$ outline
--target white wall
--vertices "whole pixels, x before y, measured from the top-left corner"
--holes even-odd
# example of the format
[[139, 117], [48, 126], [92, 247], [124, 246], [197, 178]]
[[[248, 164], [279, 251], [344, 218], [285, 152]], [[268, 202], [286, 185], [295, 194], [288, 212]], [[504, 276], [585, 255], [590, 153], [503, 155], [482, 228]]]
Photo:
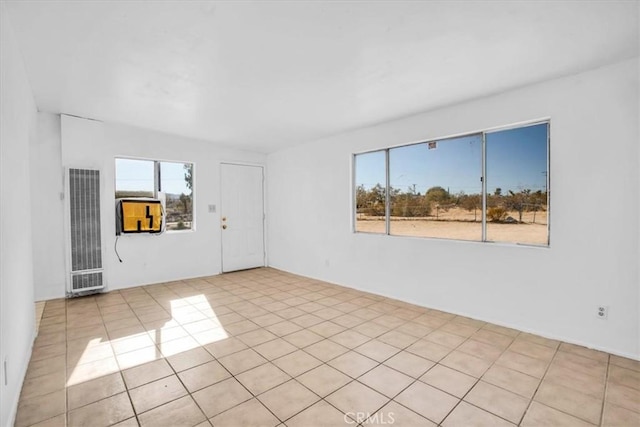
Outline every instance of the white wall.
[[65, 284], [65, 254], [60, 245], [64, 237], [64, 208], [62, 196], [64, 192], [63, 170], [61, 166], [61, 150], [60, 115], [39, 112], [37, 116], [37, 137], [32, 139], [30, 148], [31, 198], [32, 214], [31, 219], [33, 230], [33, 271], [36, 301], [63, 297]]
[[[220, 162], [226, 161], [266, 164], [266, 155], [218, 147], [210, 143], [136, 128], [67, 116], [62, 116], [62, 167], [99, 168], [102, 172], [102, 235], [104, 246], [104, 260], [108, 289], [115, 289], [192, 277], [219, 274], [221, 269], [220, 221], [219, 217], [220, 199]], [[159, 235], [124, 235], [119, 238], [118, 251], [124, 263], [119, 262], [114, 251], [115, 237], [115, 201], [114, 197], [115, 177], [115, 158], [121, 156], [194, 163], [195, 217], [196, 231], [170, 232]], [[209, 204], [217, 205], [216, 213], [208, 213]], [[62, 248], [63, 242], [58, 242], [58, 247]]]
[[[489, 97], [302, 145], [269, 155], [267, 184], [270, 199], [268, 219], [270, 266], [468, 316], [637, 358], [639, 353], [638, 211], [639, 206], [638, 145], [638, 60], [623, 63]], [[546, 117], [551, 117], [551, 248], [541, 248], [358, 234], [351, 233], [351, 154], [356, 152], [436, 138]], [[596, 318], [596, 306], [603, 303], [611, 308], [607, 321]]]
[[35, 137], [36, 108], [22, 60], [5, 13], [4, 4], [0, 4], [0, 231], [0, 362], [7, 361], [7, 377], [0, 366], [0, 426], [12, 426], [21, 387], [31, 352], [35, 329], [34, 296], [33, 289], [29, 160], [29, 141]]

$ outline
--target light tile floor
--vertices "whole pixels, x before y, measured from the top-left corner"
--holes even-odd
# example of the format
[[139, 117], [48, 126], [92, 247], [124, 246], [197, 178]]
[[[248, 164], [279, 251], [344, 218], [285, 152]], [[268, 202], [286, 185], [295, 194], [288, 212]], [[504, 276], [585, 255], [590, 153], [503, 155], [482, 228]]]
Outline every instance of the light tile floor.
[[285, 426], [295, 427], [355, 425], [431, 426], [515, 425], [640, 426], [640, 362], [482, 322], [266, 268], [210, 277], [138, 287], [79, 299], [47, 301], [20, 400], [16, 425], [63, 426]]

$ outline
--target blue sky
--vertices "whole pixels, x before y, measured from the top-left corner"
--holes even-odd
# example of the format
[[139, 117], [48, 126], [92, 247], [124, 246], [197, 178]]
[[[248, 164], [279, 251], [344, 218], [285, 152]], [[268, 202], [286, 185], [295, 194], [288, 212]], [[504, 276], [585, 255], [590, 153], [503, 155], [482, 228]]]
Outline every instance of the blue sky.
[[491, 133], [487, 133], [487, 191], [493, 193], [496, 187], [502, 188], [503, 194], [510, 190], [516, 192], [525, 189], [546, 191], [547, 157], [547, 123], [530, 126]]
[[[154, 184], [153, 173], [154, 165], [153, 161], [128, 159], [116, 159], [115, 163], [116, 173], [116, 190], [121, 191], [125, 190], [132, 191], [148, 191], [153, 192], [154, 188]], [[162, 191], [166, 193], [179, 194], [183, 193], [188, 195], [192, 191], [187, 188], [184, 178], [184, 174], [183, 163], [165, 162], [161, 162]]]
[[[482, 135], [479, 134], [457, 138], [435, 141], [435, 147], [430, 148], [426, 143], [390, 149], [390, 182], [392, 187], [405, 191], [414, 185], [417, 192], [424, 194], [429, 187], [440, 186], [455, 194], [462, 192], [469, 194], [480, 193]], [[496, 132], [487, 133], [487, 191], [492, 194], [498, 186], [504, 194], [509, 190], [517, 192], [523, 189], [545, 190], [547, 163], [547, 123]], [[385, 179], [384, 152], [375, 152], [356, 156], [356, 185], [363, 185], [368, 189], [379, 183], [384, 186]]]

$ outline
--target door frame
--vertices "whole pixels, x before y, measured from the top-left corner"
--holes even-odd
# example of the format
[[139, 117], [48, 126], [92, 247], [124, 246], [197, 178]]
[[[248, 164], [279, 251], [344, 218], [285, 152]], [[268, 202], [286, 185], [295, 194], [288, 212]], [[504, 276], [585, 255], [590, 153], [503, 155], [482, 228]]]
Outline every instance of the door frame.
[[223, 160], [219, 162], [219, 179], [220, 187], [218, 203], [219, 207], [218, 224], [218, 233], [220, 244], [220, 274], [225, 274], [223, 263], [224, 253], [223, 255], [222, 222], [222, 193], [223, 189], [222, 170], [222, 165], [241, 166], [261, 167], [263, 172], [262, 189], [263, 237], [263, 251], [264, 255], [263, 263], [263, 267], [269, 267], [268, 261], [267, 238], [268, 233], [267, 228], [267, 191], [266, 193], [267, 168], [266, 164], [257, 162], [240, 161], [230, 160]]

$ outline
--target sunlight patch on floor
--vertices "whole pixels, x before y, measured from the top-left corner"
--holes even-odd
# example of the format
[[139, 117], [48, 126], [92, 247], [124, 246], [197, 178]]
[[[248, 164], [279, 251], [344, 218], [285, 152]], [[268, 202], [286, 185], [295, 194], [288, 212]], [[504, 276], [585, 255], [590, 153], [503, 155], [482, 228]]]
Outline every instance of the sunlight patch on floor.
[[67, 379], [66, 387], [75, 385], [123, 370], [128, 369], [161, 359], [171, 357], [229, 337], [205, 295], [201, 294], [170, 300], [170, 316], [161, 327], [140, 332], [134, 332], [110, 340], [104, 337], [98, 338], [85, 337], [86, 345], [81, 353], [74, 352], [67, 356], [67, 365], [73, 367]]

